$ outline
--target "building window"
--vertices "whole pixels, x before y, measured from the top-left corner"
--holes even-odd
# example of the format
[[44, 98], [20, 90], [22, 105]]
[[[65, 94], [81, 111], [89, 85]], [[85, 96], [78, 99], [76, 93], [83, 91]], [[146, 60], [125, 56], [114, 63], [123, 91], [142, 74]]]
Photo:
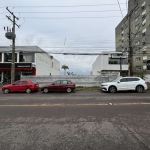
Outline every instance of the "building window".
[[140, 16], [139, 14], [135, 19], [135, 23], [136, 22], [139, 20]]
[[136, 41], [135, 44], [135, 45], [139, 45], [140, 43], [140, 41]]
[[2, 62], [2, 53], [0, 53], [0, 62]]
[[138, 24], [135, 26], [136, 30], [138, 30], [140, 26], [140, 24]]
[[140, 48], [136, 50], [136, 53], [139, 53], [140, 52]]
[[33, 53], [22, 53], [22, 51], [19, 55], [19, 62], [35, 62], [35, 54]]
[[135, 14], [137, 14], [139, 10], [139, 6], [135, 11]]
[[136, 70], [141, 70], [141, 66], [136, 66]]
[[146, 2], [144, 1], [141, 6], [142, 9], [144, 9], [146, 4]]
[[139, 62], [141, 59], [141, 57], [136, 57], [136, 62]]
[[[12, 62], [12, 53], [4, 53], [4, 62]], [[15, 62], [17, 62], [17, 53], [15, 53]]]
[[142, 30], [142, 35], [144, 36], [146, 33], [146, 28]]
[[139, 37], [140, 36], [140, 32], [139, 31], [136, 35], [136, 37]]
[[126, 32], [125, 37], [128, 38], [129, 36], [128, 32], [127, 34]]
[[[120, 64], [120, 58], [118, 59], [114, 59], [110, 57], [109, 60], [108, 64]], [[124, 64], [128, 64], [128, 59], [127, 58], [125, 59], [121, 59], [121, 63]]]
[[128, 25], [125, 29], [125, 33], [128, 29]]
[[109, 58], [109, 64], [119, 64], [119, 60], [111, 58]]

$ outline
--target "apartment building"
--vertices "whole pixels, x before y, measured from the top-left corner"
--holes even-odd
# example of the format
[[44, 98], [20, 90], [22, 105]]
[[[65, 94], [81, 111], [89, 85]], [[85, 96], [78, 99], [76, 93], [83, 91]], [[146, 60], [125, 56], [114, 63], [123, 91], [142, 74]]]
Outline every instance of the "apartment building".
[[[126, 55], [125, 56], [121, 56], [121, 63], [120, 60], [120, 54], [122, 54], [122, 52], [102, 52], [97, 58], [95, 62], [92, 65], [92, 75], [99, 75], [104, 73], [106, 74], [110, 74], [114, 73], [122, 76], [127, 76], [128, 70], [128, 59]], [[120, 72], [120, 68], [121, 70], [121, 75]]]
[[[60, 75], [60, 62], [57, 60], [52, 56], [51, 56], [43, 50], [37, 46], [16, 46], [15, 51], [15, 80], [19, 80], [21, 76], [21, 75], [26, 76], [47, 75]], [[12, 53], [12, 47], [8, 46], [1, 46], [0, 49], [0, 82], [7, 80], [10, 80], [11, 76], [11, 71]]]
[[[128, 3], [128, 14], [131, 14], [130, 21], [130, 29], [131, 45], [133, 49], [133, 74], [136, 75], [136, 74], [146, 72], [144, 73], [149, 74], [150, 72], [150, 27], [150, 0], [129, 0]], [[128, 52], [129, 50], [129, 19], [128, 15], [126, 15], [116, 28], [116, 50], [117, 52], [126, 51]]]

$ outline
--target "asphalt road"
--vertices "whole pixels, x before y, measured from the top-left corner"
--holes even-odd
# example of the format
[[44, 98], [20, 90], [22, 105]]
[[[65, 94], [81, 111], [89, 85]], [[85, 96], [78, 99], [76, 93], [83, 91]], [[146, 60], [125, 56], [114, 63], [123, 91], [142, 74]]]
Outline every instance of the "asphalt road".
[[18, 93], [4, 94], [0, 91], [0, 150], [133, 150], [149, 150], [150, 148], [150, 90], [144, 93], [128, 92], [121, 92], [112, 94], [108, 93], [103, 93], [100, 91], [97, 90], [93, 91], [76, 91], [73, 93], [52, 93], [44, 94], [39, 91], [39, 92], [29, 94], [23, 93]]

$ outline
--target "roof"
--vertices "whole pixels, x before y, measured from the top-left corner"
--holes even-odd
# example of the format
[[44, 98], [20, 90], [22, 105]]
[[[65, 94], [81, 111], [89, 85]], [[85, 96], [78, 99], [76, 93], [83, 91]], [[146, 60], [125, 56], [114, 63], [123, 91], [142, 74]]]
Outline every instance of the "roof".
[[[46, 53], [46, 52], [37, 46], [15, 46], [15, 52], [27, 52], [40, 53]], [[12, 47], [10, 46], [0, 46], [0, 52], [11, 52], [12, 51]]]
[[105, 55], [118, 54], [122, 54], [122, 52], [111, 51], [113, 52], [109, 51], [111, 52], [103, 52], [99, 55]]

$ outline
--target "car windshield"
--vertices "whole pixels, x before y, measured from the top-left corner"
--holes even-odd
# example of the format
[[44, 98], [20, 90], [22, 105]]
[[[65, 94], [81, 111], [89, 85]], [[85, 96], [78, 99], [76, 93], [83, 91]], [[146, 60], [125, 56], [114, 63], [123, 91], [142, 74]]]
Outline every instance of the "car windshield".
[[121, 78], [117, 78], [114, 80], [110, 82], [116, 82]]

